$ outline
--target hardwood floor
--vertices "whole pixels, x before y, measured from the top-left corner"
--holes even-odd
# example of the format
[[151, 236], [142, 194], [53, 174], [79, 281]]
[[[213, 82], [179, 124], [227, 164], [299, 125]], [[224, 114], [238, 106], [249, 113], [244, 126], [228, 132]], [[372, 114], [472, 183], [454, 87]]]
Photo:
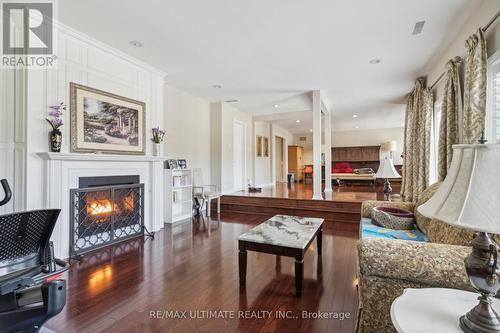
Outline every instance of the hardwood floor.
[[[294, 259], [283, 257], [277, 262], [275, 256], [261, 253], [248, 252], [246, 289], [239, 288], [237, 236], [268, 217], [262, 215], [254, 216], [246, 214], [222, 213], [220, 222], [213, 218], [209, 221], [205, 218], [157, 232], [154, 240], [136, 239], [87, 255], [81, 263], [73, 262], [67, 275], [68, 285], [67, 305], [61, 314], [49, 321], [46, 326], [58, 332], [180, 332], [354, 332], [357, 303], [355, 284], [357, 225], [339, 228], [326, 224], [323, 233], [323, 255], [318, 263], [315, 243], [305, 255], [303, 294], [302, 298], [295, 298]], [[190, 315], [199, 316], [208, 314], [199, 311], [226, 311], [226, 318], [204, 319], [189, 319]], [[165, 315], [164, 311], [186, 311], [187, 319], [152, 318], [152, 311], [157, 316]], [[302, 318], [302, 311], [307, 311], [315, 315], [328, 313], [332, 316], [344, 315], [343, 320], [337, 319]], [[242, 314], [264, 317], [251, 319], [239, 318]], [[293, 318], [276, 318], [280, 314]], [[222, 314], [213, 312], [211, 316]]]
[[[294, 183], [296, 184], [276, 183], [275, 186], [263, 187], [262, 192], [252, 193], [241, 191], [223, 195], [221, 198], [221, 212], [235, 212], [240, 213], [272, 215], [278, 214], [293, 215], [308, 217], [323, 217], [327, 223], [353, 223], [358, 224], [360, 219], [361, 203], [367, 200], [384, 200], [383, 189], [383, 185], [369, 186], [357, 185], [335, 186], [333, 190], [332, 198], [324, 200], [311, 200], [313, 191], [312, 184]], [[394, 188], [394, 193], [399, 193], [400, 186], [395, 181]], [[215, 212], [216, 207], [215, 200], [212, 203], [212, 212]]]
[[[262, 192], [250, 193], [246, 191], [241, 191], [230, 194], [233, 196], [264, 197], [290, 199], [310, 200], [313, 195], [313, 184], [296, 183], [292, 184], [282, 183], [276, 183], [275, 186], [263, 187]], [[369, 185], [351, 185], [333, 186], [333, 191], [332, 198], [327, 200], [339, 202], [355, 202], [359, 203], [368, 200], [384, 200], [383, 189], [383, 185], [378, 184], [373, 186]], [[394, 195], [400, 192], [400, 182], [393, 182], [392, 185]]]

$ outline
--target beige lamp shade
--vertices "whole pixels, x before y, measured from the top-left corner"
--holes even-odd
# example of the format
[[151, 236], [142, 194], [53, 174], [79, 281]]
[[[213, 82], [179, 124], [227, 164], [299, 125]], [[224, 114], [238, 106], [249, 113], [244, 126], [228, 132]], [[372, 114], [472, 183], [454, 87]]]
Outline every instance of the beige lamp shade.
[[499, 172], [500, 160], [500, 144], [476, 144], [472, 145], [453, 145], [453, 158], [447, 176], [438, 190], [426, 203], [418, 207], [418, 211], [424, 216], [437, 219], [452, 225], [483, 232], [500, 233], [500, 176]]
[[394, 167], [393, 160], [390, 158], [387, 157], [381, 160], [380, 161], [380, 165], [376, 173], [376, 178], [402, 178]]
[[397, 142], [393, 140], [391, 141], [385, 142], [382, 146], [382, 150], [392, 152], [397, 150]]

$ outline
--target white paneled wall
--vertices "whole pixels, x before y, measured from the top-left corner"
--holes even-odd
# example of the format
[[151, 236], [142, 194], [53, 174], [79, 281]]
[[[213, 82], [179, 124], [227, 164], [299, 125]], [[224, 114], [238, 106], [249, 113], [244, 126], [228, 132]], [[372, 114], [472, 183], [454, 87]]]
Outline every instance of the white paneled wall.
[[[0, 213], [6, 213], [15, 210], [21, 210], [25, 208], [25, 180], [26, 148], [26, 134], [25, 127], [26, 121], [24, 101], [24, 96], [25, 70], [4, 69], [0, 71], [0, 179], [4, 178], [8, 180], [13, 192], [16, 194], [8, 204], [0, 207]], [[0, 194], [0, 199], [3, 199], [3, 190]]]
[[[130, 175], [140, 169], [141, 181], [145, 183], [146, 202], [145, 207], [146, 225], [151, 229], [156, 230], [163, 226], [163, 205], [152, 205], [153, 201], [162, 203], [163, 197], [162, 184], [164, 175], [156, 164], [141, 161], [115, 164], [94, 160], [78, 163], [67, 161], [60, 161], [50, 164], [39, 157], [39, 153], [48, 151], [48, 134], [51, 128], [44, 120], [48, 113], [49, 106], [64, 102], [69, 106], [65, 116], [65, 124], [62, 128], [63, 136], [62, 154], [70, 152], [70, 142], [69, 83], [73, 82], [145, 102], [146, 106], [146, 155], [151, 155], [153, 143], [149, 139], [150, 128], [163, 125], [163, 93], [165, 73], [78, 32], [62, 25], [58, 32], [58, 54], [57, 69], [28, 71], [27, 80], [28, 97], [26, 131], [27, 140], [26, 155], [26, 182], [28, 189], [26, 193], [26, 208], [31, 209], [51, 207], [63, 209], [53, 236], [56, 243], [56, 251], [59, 256], [67, 257], [69, 229], [67, 192], [75, 183], [75, 173], [102, 175], [127, 174], [126, 168], [130, 168]], [[49, 165], [58, 165], [59, 174], [49, 170]], [[64, 195], [56, 195], [58, 190]], [[61, 188], [54, 189], [55, 184]]]

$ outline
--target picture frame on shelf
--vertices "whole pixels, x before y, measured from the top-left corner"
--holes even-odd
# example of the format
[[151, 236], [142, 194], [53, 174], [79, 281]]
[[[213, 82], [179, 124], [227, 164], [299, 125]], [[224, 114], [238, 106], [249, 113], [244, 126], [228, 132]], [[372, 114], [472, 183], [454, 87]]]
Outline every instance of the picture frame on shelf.
[[178, 159], [177, 162], [177, 167], [180, 169], [187, 169], [187, 161], [184, 159]]
[[169, 159], [165, 161], [165, 166], [164, 164], [165, 169], [176, 169], [178, 168], [178, 164], [176, 159]]
[[71, 82], [70, 87], [70, 115], [71, 125], [70, 129], [71, 143], [71, 151], [74, 152], [128, 154], [145, 155], [145, 103], [122, 96]]

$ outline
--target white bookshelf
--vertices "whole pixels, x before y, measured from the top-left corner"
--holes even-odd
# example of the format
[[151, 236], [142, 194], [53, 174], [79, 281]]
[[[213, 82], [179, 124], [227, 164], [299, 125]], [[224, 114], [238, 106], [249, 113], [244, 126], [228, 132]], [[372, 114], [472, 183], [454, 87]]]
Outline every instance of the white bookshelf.
[[192, 195], [192, 185], [193, 177], [191, 169], [165, 169], [165, 176], [164, 180], [166, 184], [165, 189], [165, 195], [166, 205], [164, 211], [165, 223], [174, 223], [191, 217], [193, 204]]

